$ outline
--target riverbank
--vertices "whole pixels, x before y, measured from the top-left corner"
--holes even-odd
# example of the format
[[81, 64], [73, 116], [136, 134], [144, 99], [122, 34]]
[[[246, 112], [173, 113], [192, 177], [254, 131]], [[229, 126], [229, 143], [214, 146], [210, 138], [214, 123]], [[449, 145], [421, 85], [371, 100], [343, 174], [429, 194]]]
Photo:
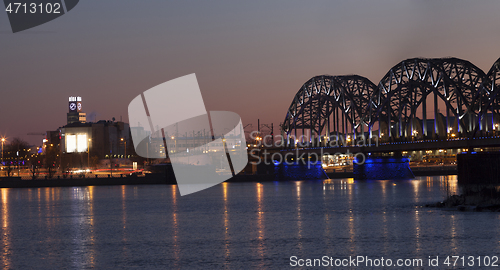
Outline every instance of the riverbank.
[[444, 201], [433, 204], [428, 204], [424, 207], [438, 208], [442, 208], [446, 210], [471, 211], [484, 212], [500, 212], [500, 193], [495, 186], [482, 186], [474, 185], [472, 186], [463, 186], [462, 189], [463, 194], [459, 195], [453, 195], [449, 196]]
[[[176, 185], [174, 177], [159, 173], [153, 173], [142, 176], [98, 177], [93, 176], [91, 177], [69, 176], [65, 178], [61, 178], [47, 179], [43, 178], [35, 179], [29, 179], [17, 177], [6, 177], [0, 178], [0, 188], [26, 188], [49, 187], [66, 187], [89, 186], [125, 185], [157, 185], [161, 184], [168, 185]], [[268, 174], [238, 174], [226, 182], [268, 182], [277, 181], [274, 173]], [[456, 174], [456, 170], [451, 169], [441, 170], [431, 169], [433, 170], [415, 170], [413, 173], [417, 176], [428, 176], [451, 175]], [[331, 179], [354, 178], [353, 171], [345, 171], [343, 172], [329, 172], [325, 174], [325, 179], [327, 177]], [[277, 180], [280, 181], [289, 181], [287, 180]]]
[[0, 178], [0, 188], [26, 188], [49, 187], [66, 187], [89, 186], [121, 185], [166, 184], [175, 184], [175, 182], [168, 183], [164, 176], [157, 175], [140, 176], [114, 177], [103, 177], [99, 178], [91, 177], [72, 177], [48, 179], [33, 179], [25, 180], [18, 177], [8, 177]]
[[[456, 175], [457, 171], [456, 167], [425, 167], [421, 168], [411, 168], [412, 173], [416, 176], [437, 176]], [[354, 173], [351, 171], [341, 171], [337, 172], [326, 172], [326, 173], [330, 179], [353, 178], [354, 178]]]

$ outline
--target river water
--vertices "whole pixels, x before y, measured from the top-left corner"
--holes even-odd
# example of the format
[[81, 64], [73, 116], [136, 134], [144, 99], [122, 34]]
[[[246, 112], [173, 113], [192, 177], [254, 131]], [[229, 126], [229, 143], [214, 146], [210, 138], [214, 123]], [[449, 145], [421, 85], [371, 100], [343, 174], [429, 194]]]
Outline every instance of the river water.
[[[447, 194], [458, 193], [456, 176], [445, 177], [422, 177], [407, 181], [355, 181], [351, 179], [336, 180], [251, 183], [224, 183], [194, 194], [180, 197], [175, 186], [161, 185], [15, 189], [0, 189], [1, 205], [0, 262], [4, 269], [251, 269], [285, 269], [299, 263], [298, 259], [318, 259], [324, 256], [341, 259], [351, 256], [367, 256], [372, 259], [390, 258], [395, 265], [397, 259], [423, 259], [423, 265], [414, 269], [427, 269], [429, 257], [439, 256], [439, 269], [449, 268], [443, 265], [446, 256], [500, 256], [500, 215], [495, 213], [457, 212], [421, 207], [425, 204], [443, 200]], [[364, 263], [356, 266], [351, 265], [343, 269], [368, 269]], [[477, 261], [474, 267], [455, 267], [477, 270]]]

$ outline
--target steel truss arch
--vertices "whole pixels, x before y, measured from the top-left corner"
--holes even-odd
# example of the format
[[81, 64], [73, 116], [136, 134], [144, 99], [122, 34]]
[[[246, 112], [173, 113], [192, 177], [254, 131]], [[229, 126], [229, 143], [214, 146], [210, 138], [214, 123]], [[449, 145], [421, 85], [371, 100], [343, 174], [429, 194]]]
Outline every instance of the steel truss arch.
[[479, 100], [475, 101], [479, 104], [479, 112], [481, 123], [486, 122], [486, 128], [490, 127], [494, 131], [499, 131], [500, 113], [500, 58], [495, 61], [489, 71], [486, 75], [486, 80], [483, 84], [483, 86], [480, 90], [482, 91], [480, 97], [479, 95]]
[[[456, 58], [440, 58], [434, 59], [414, 58], [402, 61], [391, 68], [377, 85], [366, 78], [358, 75], [338, 76], [323, 75], [314, 77], [304, 83], [294, 97], [282, 125], [282, 132], [286, 133], [288, 143], [292, 143], [292, 136], [301, 141], [319, 142], [325, 137], [330, 138], [331, 134], [349, 136], [366, 135], [371, 136], [378, 135], [380, 139], [390, 141], [450, 138], [452, 136], [463, 137], [484, 136], [500, 130], [500, 58], [495, 62], [487, 74], [469, 61]], [[428, 118], [428, 108], [433, 116]]]
[[[455, 58], [435, 59], [422, 59], [416, 58], [406, 60], [399, 63], [390, 70], [379, 83], [380, 97], [381, 102], [373, 117], [379, 121], [385, 121], [386, 125], [390, 124], [391, 128], [387, 128], [388, 138], [405, 138], [414, 137], [414, 139], [446, 137], [448, 133], [453, 134], [457, 132], [467, 136], [475, 130], [477, 125], [474, 119], [479, 113], [475, 101], [480, 94], [478, 90], [483, 83], [485, 76], [484, 72], [470, 62]], [[427, 105], [427, 99], [431, 94], [434, 115], [433, 132], [428, 132]], [[417, 118], [417, 111], [420, 107], [421, 118]], [[415, 129], [415, 125], [420, 126]]]
[[[321, 135], [330, 136], [333, 126], [337, 135], [349, 133], [362, 133], [364, 129], [368, 127], [371, 120], [371, 114], [367, 114], [365, 110], [370, 110], [374, 95], [378, 91], [376, 85], [372, 83], [369, 79], [357, 75], [335, 76], [324, 75], [314, 77], [304, 83], [295, 96], [288, 110], [284, 123], [282, 127], [288, 136], [294, 135], [295, 139], [299, 138], [297, 131], [299, 131], [302, 138], [300, 142], [317, 140], [321, 141]], [[294, 130], [294, 134], [290, 133]]]

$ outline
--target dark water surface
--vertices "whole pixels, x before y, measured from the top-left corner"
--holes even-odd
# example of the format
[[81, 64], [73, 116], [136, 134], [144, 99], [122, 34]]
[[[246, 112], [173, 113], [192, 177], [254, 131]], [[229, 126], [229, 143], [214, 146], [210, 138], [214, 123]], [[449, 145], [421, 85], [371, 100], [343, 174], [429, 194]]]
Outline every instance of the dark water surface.
[[[409, 181], [355, 181], [351, 179], [339, 180], [254, 183], [224, 183], [204, 191], [180, 197], [175, 186], [114, 186], [59, 188], [1, 189], [1, 207], [0, 262], [4, 269], [208, 269], [277, 269], [290, 268], [290, 257], [307, 258], [362, 256], [397, 259], [416, 258], [424, 259], [424, 266], [416, 269], [427, 268], [428, 256], [500, 256], [500, 215], [496, 213], [455, 212], [418, 207], [424, 204], [442, 200], [448, 193], [457, 193], [456, 177], [447, 177], [424, 177]], [[448, 268], [441, 265], [437, 269]]]

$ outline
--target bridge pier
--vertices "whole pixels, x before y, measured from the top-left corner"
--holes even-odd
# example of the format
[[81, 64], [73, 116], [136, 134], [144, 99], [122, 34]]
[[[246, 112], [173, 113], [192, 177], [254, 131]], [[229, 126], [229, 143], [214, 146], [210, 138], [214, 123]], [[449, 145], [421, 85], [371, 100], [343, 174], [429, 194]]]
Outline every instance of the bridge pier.
[[458, 181], [459, 184], [493, 184], [497, 185], [500, 184], [500, 152], [467, 152], [469, 153], [458, 154], [457, 157]]
[[409, 166], [409, 159], [401, 155], [397, 156], [384, 156], [374, 157], [368, 156], [364, 163], [360, 164], [354, 163], [353, 167], [354, 179], [357, 180], [403, 180], [412, 179], [415, 177], [412, 172]]

